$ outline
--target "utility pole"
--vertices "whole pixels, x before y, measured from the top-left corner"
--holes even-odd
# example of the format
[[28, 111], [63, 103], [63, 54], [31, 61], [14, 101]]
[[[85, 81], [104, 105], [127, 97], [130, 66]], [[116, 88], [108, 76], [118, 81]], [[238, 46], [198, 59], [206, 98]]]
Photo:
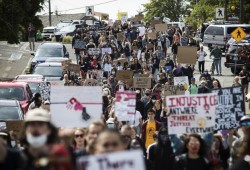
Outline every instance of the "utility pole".
[[49, 6], [49, 26], [53, 25], [51, 23], [51, 2], [52, 1], [48, 0]]
[[243, 10], [243, 5], [244, 1], [243, 3], [244, 0], [240, 0], [240, 24], [244, 23], [243, 22], [243, 14], [244, 8]]

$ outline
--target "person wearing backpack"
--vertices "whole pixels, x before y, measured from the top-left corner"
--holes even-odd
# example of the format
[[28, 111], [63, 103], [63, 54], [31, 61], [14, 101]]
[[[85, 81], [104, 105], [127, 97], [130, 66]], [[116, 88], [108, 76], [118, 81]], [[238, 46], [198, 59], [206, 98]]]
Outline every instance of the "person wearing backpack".
[[198, 92], [198, 86], [199, 85], [195, 84], [195, 78], [191, 78], [191, 84], [189, 86], [189, 93], [192, 94], [197, 94]]

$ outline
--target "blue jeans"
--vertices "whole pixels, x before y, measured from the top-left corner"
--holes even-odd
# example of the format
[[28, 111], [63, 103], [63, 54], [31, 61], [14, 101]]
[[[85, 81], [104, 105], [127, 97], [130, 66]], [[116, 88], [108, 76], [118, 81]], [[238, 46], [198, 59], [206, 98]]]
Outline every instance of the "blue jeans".
[[79, 64], [79, 61], [81, 61], [81, 55], [79, 54], [75, 54], [76, 56], [76, 64]]
[[214, 62], [215, 67], [217, 72], [217, 74], [221, 74], [222, 71], [221, 66], [221, 59], [217, 60], [219, 59], [215, 59]]

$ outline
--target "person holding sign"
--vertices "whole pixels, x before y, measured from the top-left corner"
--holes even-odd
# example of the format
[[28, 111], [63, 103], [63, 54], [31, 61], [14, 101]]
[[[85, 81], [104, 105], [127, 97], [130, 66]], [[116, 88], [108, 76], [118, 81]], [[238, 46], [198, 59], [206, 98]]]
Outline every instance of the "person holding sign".
[[147, 111], [148, 119], [142, 126], [142, 132], [141, 136], [146, 148], [148, 148], [149, 145], [153, 143], [154, 143], [153, 135], [155, 131], [158, 131], [160, 129], [161, 125], [158, 121], [155, 120], [155, 111], [152, 109], [150, 109]]

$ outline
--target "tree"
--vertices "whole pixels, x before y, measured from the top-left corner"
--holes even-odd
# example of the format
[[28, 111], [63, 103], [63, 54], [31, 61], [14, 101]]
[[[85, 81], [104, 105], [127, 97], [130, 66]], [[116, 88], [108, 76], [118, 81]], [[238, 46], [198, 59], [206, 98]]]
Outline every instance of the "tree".
[[186, 1], [182, 0], [151, 0], [150, 2], [143, 5], [144, 7], [144, 13], [146, 13], [145, 18], [146, 21], [150, 21], [151, 20], [155, 17], [159, 17], [162, 19], [165, 17], [167, 17], [171, 19], [171, 21], [179, 21], [179, 20], [182, 16], [187, 14], [189, 6], [184, 3]]
[[20, 34], [25, 35], [27, 34], [27, 29], [29, 21], [30, 22], [37, 28], [41, 28], [42, 24], [38, 17], [34, 15], [41, 10], [45, 0], [1, 0], [0, 3], [0, 25], [1, 23], [0, 32], [0, 39], [3, 40], [7, 40], [9, 44], [10, 43], [19, 43], [20, 39]]

